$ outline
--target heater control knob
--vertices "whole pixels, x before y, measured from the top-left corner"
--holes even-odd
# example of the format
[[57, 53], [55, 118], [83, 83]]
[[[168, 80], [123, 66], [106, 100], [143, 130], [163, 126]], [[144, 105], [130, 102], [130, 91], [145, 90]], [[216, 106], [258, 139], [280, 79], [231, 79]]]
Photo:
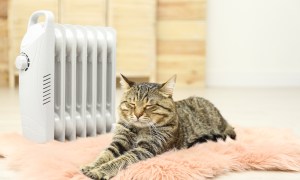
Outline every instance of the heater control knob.
[[19, 54], [21, 55], [17, 56], [15, 66], [16, 64], [16, 68], [20, 70], [27, 70], [27, 69], [29, 66], [29, 58], [24, 54]]

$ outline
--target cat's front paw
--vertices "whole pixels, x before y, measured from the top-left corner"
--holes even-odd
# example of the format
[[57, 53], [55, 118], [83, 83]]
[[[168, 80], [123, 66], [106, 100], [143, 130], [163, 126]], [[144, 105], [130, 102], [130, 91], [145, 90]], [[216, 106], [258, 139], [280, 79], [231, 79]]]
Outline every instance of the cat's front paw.
[[93, 169], [96, 168], [92, 165], [85, 165], [87, 166], [82, 166], [80, 169], [81, 172], [86, 175], [86, 173], [87, 173]]
[[93, 168], [95, 169], [91, 169], [86, 172], [81, 171], [84, 173], [82, 174], [84, 174], [90, 178], [96, 180], [106, 180], [110, 179], [110, 176], [109, 176], [102, 171], [98, 168]]

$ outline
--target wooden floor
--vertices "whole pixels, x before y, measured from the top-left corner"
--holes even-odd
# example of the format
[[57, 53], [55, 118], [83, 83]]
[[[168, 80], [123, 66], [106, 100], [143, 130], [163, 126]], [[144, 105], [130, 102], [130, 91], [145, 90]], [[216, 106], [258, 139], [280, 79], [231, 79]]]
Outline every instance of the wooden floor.
[[[263, 127], [288, 128], [292, 130], [296, 135], [300, 137], [300, 88], [219, 88], [208, 88], [204, 89], [175, 89], [174, 99], [177, 100], [185, 98], [189, 96], [201, 96], [206, 98], [213, 102], [219, 109], [223, 115], [231, 124], [246, 127]], [[18, 94], [17, 90], [6, 89], [0, 88], [0, 133], [9, 132], [21, 132], [21, 125], [19, 109]], [[300, 180], [300, 173], [272, 172], [253, 172], [231, 173], [217, 178], [224, 180], [241, 179], [246, 180], [255, 179], [296, 180]], [[14, 179], [14, 172], [9, 171], [4, 167], [5, 160], [0, 158], [0, 179]], [[118, 103], [122, 92], [118, 89], [116, 98]]]

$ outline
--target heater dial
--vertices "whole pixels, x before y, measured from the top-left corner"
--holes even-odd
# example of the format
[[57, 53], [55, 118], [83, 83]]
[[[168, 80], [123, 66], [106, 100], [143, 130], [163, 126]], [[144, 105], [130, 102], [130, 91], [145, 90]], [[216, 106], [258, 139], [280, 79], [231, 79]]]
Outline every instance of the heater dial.
[[15, 66], [16, 64], [16, 68], [20, 70], [24, 70], [26, 71], [28, 69], [29, 65], [29, 59], [27, 55], [25, 54], [19, 54], [21, 55], [17, 56]]

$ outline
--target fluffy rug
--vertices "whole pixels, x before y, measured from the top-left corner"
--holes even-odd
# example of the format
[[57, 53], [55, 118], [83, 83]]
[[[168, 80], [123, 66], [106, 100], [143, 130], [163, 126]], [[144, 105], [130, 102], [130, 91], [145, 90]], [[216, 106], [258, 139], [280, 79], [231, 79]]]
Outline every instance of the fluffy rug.
[[[287, 130], [273, 129], [263, 129], [237, 128], [237, 141], [229, 140], [229, 138], [226, 142], [220, 141], [218, 143], [212, 142], [197, 145], [189, 149], [179, 150], [173, 150], [156, 157], [130, 166], [125, 170], [122, 171], [113, 179], [199, 179], [211, 178], [230, 171], [263, 170], [300, 171], [300, 139], [296, 137]], [[79, 179], [89, 179], [80, 173], [79, 167], [93, 160], [101, 150], [109, 144], [111, 140], [111, 134], [103, 135], [92, 138], [80, 139], [76, 141], [63, 143], [55, 141], [44, 144], [36, 144], [25, 139], [20, 134], [2, 134], [0, 137], [0, 155], [4, 156], [4, 160], [9, 168], [15, 170], [22, 179], [46, 179], [50, 180]]]

